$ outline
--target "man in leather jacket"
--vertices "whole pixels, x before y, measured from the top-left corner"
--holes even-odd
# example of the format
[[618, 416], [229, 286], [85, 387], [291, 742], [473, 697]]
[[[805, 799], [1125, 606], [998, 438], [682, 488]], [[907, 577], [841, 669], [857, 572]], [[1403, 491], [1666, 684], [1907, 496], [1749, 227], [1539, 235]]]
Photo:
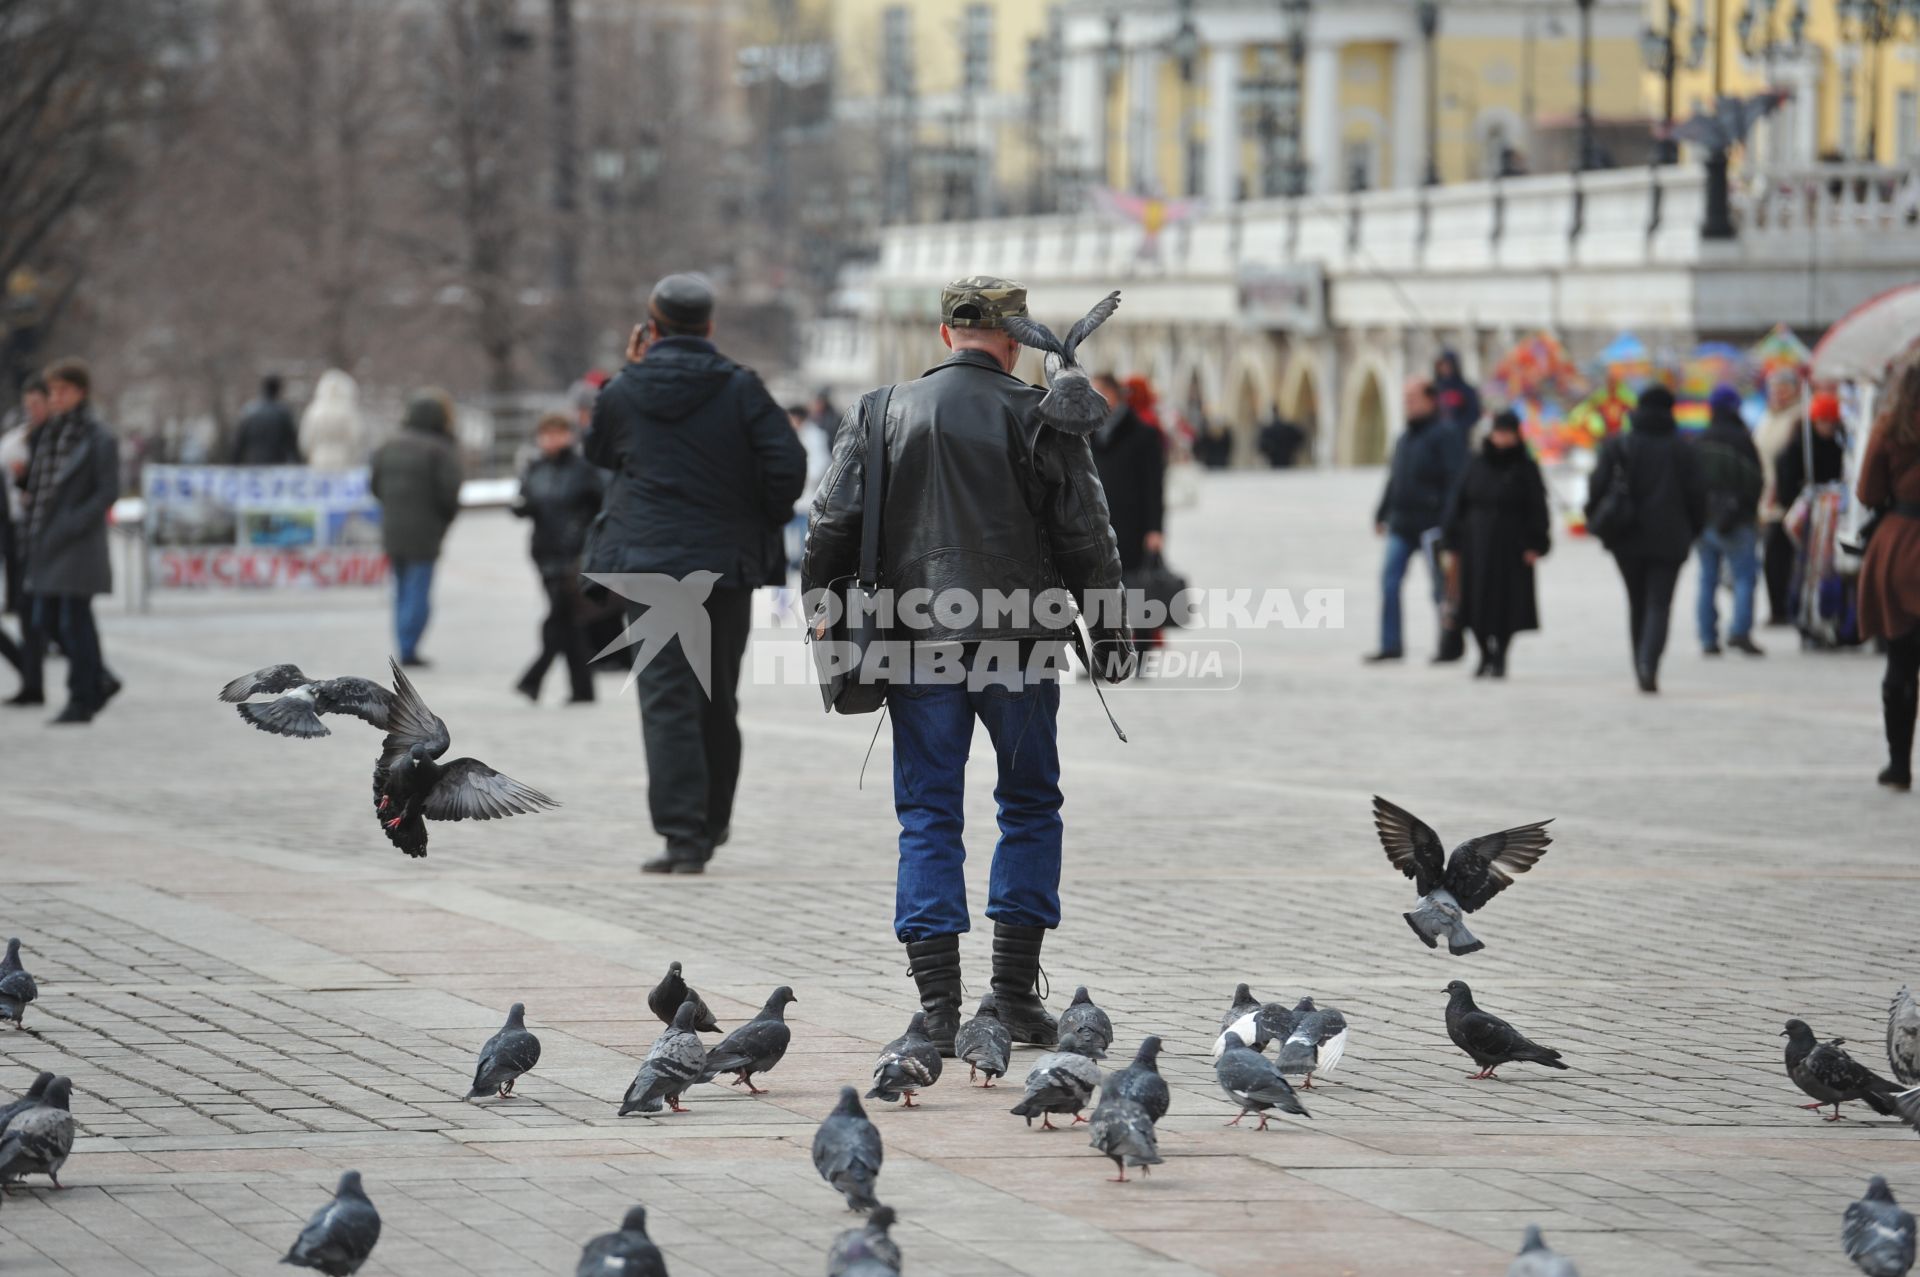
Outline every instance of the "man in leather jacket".
[[[1064, 630], [1032, 601], [1068, 592], [1089, 615], [1098, 672], [1115, 683], [1132, 672], [1132, 645], [1112, 601], [1120, 586], [1120, 556], [1087, 439], [1043, 423], [1037, 411], [1044, 392], [1011, 375], [1022, 349], [1001, 327], [1006, 317], [1026, 314], [1025, 289], [1009, 281], [974, 276], [943, 290], [941, 337], [954, 354], [916, 380], [892, 387], [883, 423], [869, 420], [879, 391], [852, 406], [836, 435], [833, 461], [815, 499], [802, 573], [807, 595], [855, 572], [859, 561], [869, 428], [885, 429], [879, 585], [898, 605], [894, 637], [913, 641], [915, 676], [889, 681], [900, 852], [894, 931], [906, 946], [933, 1041], [949, 1056], [961, 1013], [960, 934], [969, 930], [962, 837], [964, 772], [976, 718], [987, 726], [997, 758], [1000, 837], [994, 856], [986, 915], [994, 921], [992, 986], [1001, 1018], [1017, 1042], [1052, 1046], [1057, 1027], [1036, 992], [1042, 939], [1061, 920], [1058, 892], [1063, 835], [1057, 742], [1058, 679], [1037, 671], [1034, 652], [1060, 652]], [[935, 648], [955, 653], [963, 678], [925, 678], [919, 658]], [[989, 606], [998, 597], [1017, 600], [1012, 607]], [[936, 602], [915, 609], [914, 596]]]

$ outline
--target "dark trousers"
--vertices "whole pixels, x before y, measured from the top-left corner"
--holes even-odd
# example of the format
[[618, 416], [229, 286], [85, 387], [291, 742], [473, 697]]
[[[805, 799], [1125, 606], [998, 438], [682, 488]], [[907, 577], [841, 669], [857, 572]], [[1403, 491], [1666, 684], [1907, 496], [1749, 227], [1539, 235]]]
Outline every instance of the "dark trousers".
[[1683, 560], [1675, 561], [1622, 555], [1615, 557], [1628, 593], [1630, 638], [1637, 668], [1656, 673], [1667, 641], [1672, 600]]
[[42, 695], [44, 683], [43, 671], [47, 637], [38, 620], [36, 596], [21, 592], [16, 597], [21, 633], [19, 670], [23, 693]]
[[1910, 774], [1917, 713], [1920, 709], [1920, 627], [1887, 643], [1887, 663], [1882, 686], [1884, 719], [1891, 766], [1897, 774]]
[[1795, 547], [1781, 522], [1765, 524], [1763, 574], [1769, 609], [1770, 624], [1781, 625], [1792, 623], [1791, 583], [1795, 560]]
[[581, 599], [575, 573], [567, 572], [543, 576], [542, 582], [548, 602], [548, 612], [542, 624], [540, 652], [521, 680], [522, 686], [536, 697], [547, 672], [555, 658], [564, 658], [568, 669], [572, 700], [591, 701], [594, 697], [587, 642], [579, 621]]
[[89, 709], [98, 709], [103, 702], [103, 660], [90, 597], [82, 595], [42, 595], [33, 596], [36, 631], [58, 642], [68, 661], [68, 690], [70, 703]]
[[[648, 800], [653, 827], [665, 840], [668, 857], [706, 862], [729, 827], [741, 760], [741, 740], [737, 722], [737, 682], [750, 631], [752, 590], [746, 588], [715, 586], [704, 605], [711, 627], [710, 693], [703, 689], [676, 635], [636, 673], [648, 776]], [[646, 609], [634, 608], [630, 615], [637, 620]]]

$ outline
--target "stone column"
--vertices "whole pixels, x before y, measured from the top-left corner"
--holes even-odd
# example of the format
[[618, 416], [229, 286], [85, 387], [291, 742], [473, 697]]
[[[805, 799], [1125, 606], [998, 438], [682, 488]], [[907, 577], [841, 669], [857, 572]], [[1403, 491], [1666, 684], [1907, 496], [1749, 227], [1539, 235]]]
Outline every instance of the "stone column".
[[1390, 171], [1394, 187], [1415, 187], [1421, 185], [1425, 175], [1427, 130], [1425, 117], [1427, 108], [1426, 59], [1422, 41], [1417, 38], [1400, 42], [1395, 49], [1393, 64], [1392, 105], [1392, 150]]
[[1241, 166], [1239, 83], [1243, 47], [1236, 43], [1220, 43], [1209, 47], [1207, 70], [1207, 114], [1206, 155], [1203, 189], [1209, 208], [1223, 210], [1237, 199]]
[[1160, 51], [1150, 46], [1131, 49], [1127, 60], [1126, 105], [1125, 186], [1137, 191], [1160, 192], [1170, 196], [1180, 194], [1178, 176], [1170, 182], [1163, 180], [1160, 165], [1158, 124], [1161, 107], [1160, 80], [1161, 58]]
[[1059, 127], [1062, 131], [1059, 152], [1060, 162], [1087, 176], [1098, 185], [1105, 185], [1104, 160], [1100, 150], [1104, 142], [1103, 115], [1105, 106], [1103, 80], [1099, 49], [1073, 49], [1066, 53], [1061, 71]]
[[1305, 160], [1312, 172], [1312, 191], [1323, 194], [1345, 190], [1345, 178], [1341, 162], [1339, 103], [1340, 45], [1317, 41], [1310, 45], [1307, 59], [1304, 110]]

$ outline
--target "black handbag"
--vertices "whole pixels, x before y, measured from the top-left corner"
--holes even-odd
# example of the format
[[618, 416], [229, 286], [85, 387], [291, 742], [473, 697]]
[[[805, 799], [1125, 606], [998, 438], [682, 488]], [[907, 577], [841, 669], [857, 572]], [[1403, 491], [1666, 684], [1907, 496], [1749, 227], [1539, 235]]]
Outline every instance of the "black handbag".
[[[1188, 580], [1167, 566], [1161, 553], [1148, 553], [1137, 568], [1123, 575], [1123, 586], [1128, 593], [1127, 622], [1130, 629], [1137, 630], [1179, 626], [1180, 619], [1172, 609], [1178, 595], [1187, 589]], [[1166, 619], [1156, 626], [1146, 626], [1142, 605], [1158, 605], [1154, 610], [1162, 613]]]
[[[838, 578], [826, 586], [831, 598], [823, 599], [807, 629], [825, 711], [851, 715], [876, 712], [886, 703], [887, 685], [883, 679], [863, 676], [869, 652], [887, 640], [875, 603], [879, 591], [878, 556], [886, 462], [885, 423], [892, 386], [877, 390], [861, 412], [867, 453], [864, 480], [860, 560], [856, 576]], [[837, 605], [839, 614], [821, 631], [828, 610]]]
[[1606, 544], [1613, 544], [1631, 535], [1637, 525], [1638, 515], [1631, 489], [1630, 455], [1626, 438], [1621, 436], [1617, 449], [1617, 462], [1607, 488], [1587, 511], [1588, 530]]

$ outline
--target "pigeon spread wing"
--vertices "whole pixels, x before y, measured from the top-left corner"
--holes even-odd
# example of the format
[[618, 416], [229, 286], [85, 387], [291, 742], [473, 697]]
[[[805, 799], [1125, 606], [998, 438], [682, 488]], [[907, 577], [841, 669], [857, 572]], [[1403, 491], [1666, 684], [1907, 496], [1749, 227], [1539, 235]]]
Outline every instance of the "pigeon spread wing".
[[251, 695], [282, 692], [304, 685], [309, 681], [297, 665], [289, 664], [277, 664], [258, 670], [235, 679], [225, 685], [219, 694], [219, 700], [231, 703], [245, 702]]
[[1022, 345], [1054, 354], [1062, 354], [1062, 343], [1045, 325], [1025, 316], [1009, 316], [1003, 322], [1004, 331]]
[[1445, 872], [1444, 849], [1437, 835], [1429, 826], [1406, 810], [1380, 797], [1374, 796], [1374, 813], [1377, 832], [1390, 863], [1415, 882], [1417, 893], [1424, 896], [1442, 885]]
[[1075, 355], [1080, 344], [1107, 320], [1117, 309], [1122, 294], [1116, 289], [1099, 302], [1084, 316], [1071, 326], [1060, 349], [1063, 359], [1070, 364], [1076, 362]]
[[315, 708], [318, 713], [346, 714], [360, 719], [378, 728], [386, 729], [394, 699], [393, 693], [371, 680], [354, 676], [344, 676], [314, 684]]
[[485, 820], [531, 813], [541, 809], [558, 807], [559, 803], [539, 791], [513, 779], [472, 758], [460, 758], [448, 764], [426, 797], [423, 807], [424, 816], [432, 820], [455, 821], [468, 819]]
[[1513, 881], [1513, 876], [1527, 872], [1544, 853], [1552, 839], [1544, 830], [1550, 819], [1471, 839], [1457, 847], [1448, 861], [1444, 884], [1465, 911], [1471, 912], [1483, 906]]
[[390, 666], [393, 678], [393, 692], [380, 766], [389, 768], [415, 744], [425, 744], [429, 757], [438, 758], [450, 747], [450, 736], [444, 722], [430, 710], [398, 664], [390, 659]]

